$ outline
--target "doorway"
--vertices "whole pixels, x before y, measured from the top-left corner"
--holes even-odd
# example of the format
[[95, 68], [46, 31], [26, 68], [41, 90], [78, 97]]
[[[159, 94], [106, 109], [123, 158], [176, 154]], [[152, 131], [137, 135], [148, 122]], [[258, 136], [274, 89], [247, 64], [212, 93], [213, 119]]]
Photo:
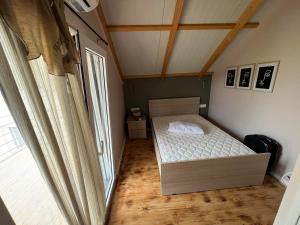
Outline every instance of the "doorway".
[[83, 82], [90, 122], [96, 139], [96, 141], [103, 180], [105, 191], [106, 205], [109, 201], [114, 180], [114, 169], [112, 151], [110, 121], [107, 90], [107, 56], [106, 51], [97, 44], [83, 35], [81, 33], [79, 38], [83, 72]]

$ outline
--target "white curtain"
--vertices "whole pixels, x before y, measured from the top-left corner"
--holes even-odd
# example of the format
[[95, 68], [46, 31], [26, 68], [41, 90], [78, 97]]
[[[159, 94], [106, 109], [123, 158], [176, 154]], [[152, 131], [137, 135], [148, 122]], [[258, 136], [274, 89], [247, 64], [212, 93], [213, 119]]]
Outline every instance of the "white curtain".
[[105, 204], [104, 189], [95, 141], [88, 119], [77, 75], [68, 74], [61, 76], [49, 75], [46, 65], [42, 57], [28, 62], [26, 56], [23, 45], [9, 30], [4, 23], [0, 20], [1, 64], [0, 87], [4, 97], [21, 132], [54, 196], [62, 212], [70, 225], [100, 225], [104, 223], [105, 211]]

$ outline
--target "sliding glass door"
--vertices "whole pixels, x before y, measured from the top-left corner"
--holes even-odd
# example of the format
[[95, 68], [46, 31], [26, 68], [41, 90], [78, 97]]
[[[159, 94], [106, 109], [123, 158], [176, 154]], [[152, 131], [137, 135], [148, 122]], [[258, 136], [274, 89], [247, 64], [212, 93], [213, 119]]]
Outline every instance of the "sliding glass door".
[[111, 139], [108, 104], [107, 87], [107, 82], [106, 78], [107, 74], [106, 59], [106, 52], [98, 45], [84, 36], [80, 34], [80, 41], [83, 72], [83, 77], [89, 115], [90, 121], [92, 125], [97, 144], [98, 152], [105, 189], [105, 196], [108, 203], [114, 179], [114, 175], [112, 155]]
[[[14, 120], [5, 102], [1, 92], [0, 93], [0, 224], [3, 225], [11, 224], [22, 225], [40, 225], [44, 224], [59, 225], [67, 225], [67, 222], [61, 213], [51, 192], [43, 178], [37, 165], [28, 147], [24, 141]], [[11, 223], [1, 223], [2, 220], [7, 213], [6, 211], [2, 211], [3, 203], [4, 203], [12, 218], [13, 222]]]

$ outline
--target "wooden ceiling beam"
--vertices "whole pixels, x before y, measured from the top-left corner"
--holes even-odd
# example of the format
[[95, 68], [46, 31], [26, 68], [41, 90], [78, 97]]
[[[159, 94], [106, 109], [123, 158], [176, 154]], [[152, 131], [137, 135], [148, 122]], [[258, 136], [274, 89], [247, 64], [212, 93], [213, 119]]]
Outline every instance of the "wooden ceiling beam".
[[170, 31], [168, 42], [164, 58], [162, 69], [162, 77], [164, 77], [166, 73], [169, 62], [173, 49], [175, 41], [177, 31], [179, 23], [181, 16], [184, 3], [184, 0], [177, 0], [174, 14], [173, 18], [172, 27]]
[[121, 68], [116, 52], [111, 36], [108, 30], [107, 24], [103, 11], [101, 4], [99, 4], [97, 8], [97, 14], [99, 18], [103, 28], [105, 35], [107, 39], [107, 41], [109, 45], [115, 62], [119, 73], [122, 80], [123, 78], [123, 74]]
[[[223, 29], [232, 29], [237, 25], [234, 23], [210, 23], [208, 24], [179, 24], [178, 29], [179, 30], [206, 30]], [[251, 22], [253, 23], [247, 23], [242, 27], [245, 28], [257, 28], [259, 24], [260, 23], [255, 22]]]
[[[142, 74], [138, 75], [124, 75], [124, 79], [140, 79], [155, 78], [159, 78], [163, 75], [161, 74], [149, 74], [145, 75]], [[199, 73], [200, 72], [186, 72], [184, 73], [169, 73], [165, 74], [165, 76], [166, 78], [171, 77], [198, 77]], [[213, 73], [208, 73], [205, 75], [209, 75]]]
[[141, 31], [168, 31], [172, 29], [172, 25], [108, 25], [108, 30], [111, 32], [124, 32]]
[[252, 0], [239, 18], [233, 29], [227, 34], [223, 40], [215, 50], [208, 60], [207, 62], [199, 73], [199, 77], [200, 77], [206, 74], [208, 70], [211, 66], [218, 58], [224, 51], [228, 45], [232, 42], [241, 30], [249, 20], [256, 11], [263, 1], [264, 0]]
[[[172, 24], [168, 25], [108, 25], [107, 27], [109, 32], [125, 32], [144, 31], [170, 31], [172, 28]], [[220, 29], [233, 29], [236, 24], [234, 23], [209, 23], [205, 24], [178, 24], [178, 30], [201, 30]], [[256, 22], [249, 22], [251, 23], [246, 23], [243, 28], [256, 28], [260, 25]]]

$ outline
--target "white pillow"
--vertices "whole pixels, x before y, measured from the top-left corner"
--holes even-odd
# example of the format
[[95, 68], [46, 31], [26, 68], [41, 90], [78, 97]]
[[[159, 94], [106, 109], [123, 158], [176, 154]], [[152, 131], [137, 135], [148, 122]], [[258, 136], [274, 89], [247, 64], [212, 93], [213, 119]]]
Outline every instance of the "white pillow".
[[170, 122], [169, 125], [168, 131], [174, 133], [191, 134], [199, 134], [203, 135], [204, 133], [204, 132], [200, 125], [198, 124], [188, 122], [176, 121], [172, 121], [174, 122]]

